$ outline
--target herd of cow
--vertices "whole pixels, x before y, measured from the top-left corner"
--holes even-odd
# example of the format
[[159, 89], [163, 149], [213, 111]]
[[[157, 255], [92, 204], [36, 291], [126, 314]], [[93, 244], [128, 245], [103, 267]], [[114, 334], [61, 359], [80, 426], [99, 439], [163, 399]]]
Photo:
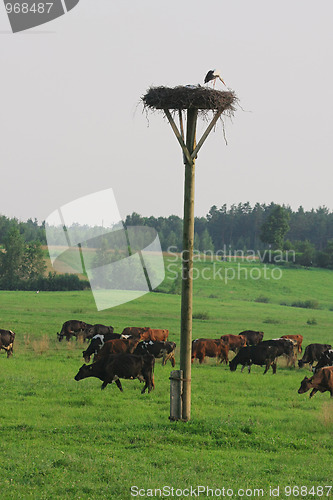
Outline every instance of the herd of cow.
[[[91, 341], [83, 353], [84, 363], [89, 363], [92, 355], [94, 361], [90, 364], [83, 364], [74, 378], [78, 381], [88, 377], [96, 377], [103, 381], [102, 389], [114, 381], [122, 392], [122, 387], [119, 379], [138, 379], [145, 384], [141, 392], [150, 391], [154, 388], [154, 370], [155, 358], [162, 358], [163, 367], [169, 359], [175, 367], [175, 355], [176, 343], [168, 341], [168, 330], [133, 327], [126, 327], [121, 334], [115, 333], [113, 327], [99, 324], [92, 325], [78, 320], [68, 320], [63, 325], [61, 331], [57, 333], [59, 342], [65, 338], [68, 342], [73, 337]], [[272, 367], [273, 374], [277, 373], [277, 359], [281, 356], [285, 356], [288, 363], [295, 367], [298, 353], [302, 353], [302, 345], [303, 337], [299, 335], [284, 335], [279, 339], [263, 340], [264, 333], [251, 330], [247, 330], [235, 335], [223, 335], [218, 339], [197, 339], [192, 342], [192, 362], [198, 358], [200, 365], [206, 357], [212, 357], [228, 364], [231, 371], [235, 371], [238, 365], [242, 365], [242, 372], [246, 365], [250, 374], [252, 364], [265, 366], [264, 374]], [[309, 378], [305, 376], [297, 393], [301, 394], [311, 389], [310, 398], [318, 391], [323, 392], [329, 391], [333, 398], [333, 350], [330, 344], [313, 343], [307, 346], [302, 357], [297, 363], [300, 368], [308, 363], [314, 374]], [[15, 333], [9, 330], [0, 330], [0, 349], [7, 351], [7, 357], [12, 356]], [[229, 351], [233, 351], [235, 355], [229, 363]], [[313, 367], [314, 362], [318, 363]]]
[[[277, 359], [281, 356], [285, 356], [288, 363], [295, 367], [297, 359], [297, 354], [302, 352], [303, 335], [284, 335], [280, 338], [263, 341], [263, 332], [248, 330], [236, 335], [223, 335], [218, 339], [197, 339], [192, 342], [192, 361], [197, 358], [201, 364], [206, 356], [219, 358], [221, 362], [228, 362], [229, 350], [235, 351], [235, 355], [229, 363], [230, 370], [235, 371], [238, 365], [242, 365], [242, 371], [247, 365], [249, 374], [252, 365], [265, 366], [264, 375], [272, 367], [273, 375], [277, 371]], [[302, 381], [298, 393], [303, 393], [311, 389], [310, 398], [318, 391], [323, 392], [329, 391], [333, 398], [333, 350], [330, 344], [313, 343], [308, 345], [305, 350], [302, 359], [298, 360], [299, 369], [308, 363], [315, 373], [311, 378], [305, 377]], [[314, 368], [311, 367], [317, 362]]]

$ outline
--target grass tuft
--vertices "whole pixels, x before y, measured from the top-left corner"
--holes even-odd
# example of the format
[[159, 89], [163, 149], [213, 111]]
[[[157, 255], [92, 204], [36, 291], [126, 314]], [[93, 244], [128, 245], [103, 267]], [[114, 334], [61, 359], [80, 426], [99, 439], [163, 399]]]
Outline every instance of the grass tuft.
[[207, 313], [209, 312], [200, 312], [192, 315], [193, 319], [204, 320], [209, 320], [210, 318], [209, 314]]

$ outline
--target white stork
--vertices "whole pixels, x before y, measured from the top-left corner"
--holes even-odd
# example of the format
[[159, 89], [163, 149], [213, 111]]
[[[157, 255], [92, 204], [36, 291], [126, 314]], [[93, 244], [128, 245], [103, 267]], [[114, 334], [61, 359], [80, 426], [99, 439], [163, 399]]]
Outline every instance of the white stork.
[[226, 86], [226, 85], [221, 76], [219, 70], [214, 69], [209, 71], [208, 72], [204, 80], [204, 83], [208, 83], [210, 81], [214, 80], [214, 84], [213, 84], [215, 87], [216, 78], [219, 78], [224, 85]]

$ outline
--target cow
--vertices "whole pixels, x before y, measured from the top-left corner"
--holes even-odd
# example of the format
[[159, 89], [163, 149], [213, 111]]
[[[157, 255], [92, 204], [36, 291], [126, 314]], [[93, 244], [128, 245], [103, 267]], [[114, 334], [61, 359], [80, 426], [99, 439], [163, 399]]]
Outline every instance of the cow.
[[294, 349], [296, 345], [296, 341], [289, 339], [279, 338], [275, 338], [277, 339], [274, 339], [263, 341], [259, 344], [265, 345], [269, 345], [276, 346], [278, 349], [277, 353], [278, 351], [277, 357], [284, 355], [288, 357], [286, 358], [292, 359], [294, 355]]
[[237, 334], [243, 336], [247, 339], [246, 340], [248, 346], [260, 344], [259, 343], [262, 341], [264, 334], [263, 332], [255, 331], [251, 330], [247, 330]]
[[137, 337], [141, 340], [152, 341], [166, 341], [168, 337], [169, 331], [165, 329], [152, 329], [148, 327], [126, 327], [122, 333], [123, 337], [131, 336], [132, 337]]
[[76, 336], [81, 333], [82, 335], [88, 326], [89, 325], [88, 324], [82, 321], [74, 320], [70, 320], [63, 323], [62, 328], [60, 334], [58, 331], [57, 334], [59, 342], [63, 340], [64, 336], [65, 337], [68, 342], [72, 336], [78, 337]]
[[9, 330], [0, 329], [0, 350], [2, 349], [7, 352], [7, 358], [9, 358], [13, 353], [13, 345], [15, 337], [15, 333], [13, 331]]
[[127, 327], [123, 329], [122, 333], [123, 337], [127, 337], [128, 336], [132, 337], [136, 337], [140, 339], [141, 341], [141, 336], [142, 336], [145, 330], [149, 330], [149, 327]]
[[278, 356], [285, 356], [287, 359], [287, 365], [291, 364], [294, 368], [296, 363], [297, 357], [297, 349], [298, 351], [297, 341], [293, 339], [289, 339], [280, 337], [272, 340], [263, 341], [262, 344], [267, 345], [274, 345], [278, 346], [278, 352], [279, 352]]
[[[96, 324], [94, 325], [90, 325], [85, 329], [84, 333], [85, 339], [91, 339], [95, 336], [99, 334], [103, 334], [101, 335], [107, 334], [114, 333], [114, 328], [111, 326], [107, 326], [100, 324]], [[120, 333], [119, 336], [120, 338]]]
[[306, 377], [302, 380], [301, 385], [298, 391], [299, 394], [302, 394], [306, 392], [310, 389], [312, 389], [309, 397], [312, 398], [317, 391], [324, 392], [329, 391], [332, 399], [333, 397], [333, 366], [329, 366], [331, 367], [326, 367], [322, 368], [310, 378]]
[[324, 351], [317, 364], [313, 369], [314, 373], [316, 373], [321, 368], [329, 366], [333, 366], [333, 349], [328, 349]]
[[224, 361], [228, 364], [229, 346], [221, 339], [198, 339], [192, 342], [192, 350], [191, 361], [193, 362], [194, 359], [198, 359], [201, 365], [205, 357], [210, 357], [219, 358], [221, 363]]
[[141, 341], [136, 347], [132, 354], [143, 355], [147, 353], [152, 354], [155, 358], [159, 358], [163, 357], [162, 366], [164, 366], [169, 359], [173, 367], [175, 366], [175, 358], [174, 354], [175, 354], [176, 342], [168, 342], [164, 341], [162, 342], [158, 341], [152, 342], [154, 341]]
[[91, 355], [96, 355], [103, 346], [107, 341], [115, 339], [119, 339], [121, 336], [121, 334], [111, 333], [108, 333], [104, 334], [98, 334], [93, 337], [88, 347], [84, 352], [83, 350], [83, 357], [86, 363], [89, 363]]
[[262, 366], [265, 365], [264, 375], [272, 365], [273, 374], [277, 373], [276, 372], [276, 359], [279, 354], [279, 349], [278, 345], [268, 345], [261, 342], [257, 345], [247, 346], [240, 349], [240, 350], [229, 364], [230, 370], [234, 372], [237, 368], [238, 364], [242, 364], [242, 372], [244, 367], [248, 365], [248, 373], [250, 373], [252, 364], [258, 365]]
[[107, 341], [103, 346], [97, 353], [94, 358], [94, 361], [96, 361], [111, 354], [128, 353], [133, 353], [140, 340], [137, 338], [133, 338], [131, 339], [115, 339]]
[[236, 353], [243, 347], [247, 345], [246, 338], [246, 336], [226, 334], [228, 335], [223, 335], [220, 337], [225, 343], [229, 345], [229, 349]]
[[298, 352], [300, 353], [302, 352], [302, 348], [303, 336], [301, 335], [282, 335], [281, 338], [292, 339], [290, 340], [295, 340], [297, 343]]
[[105, 389], [105, 387], [115, 381], [120, 391], [123, 392], [122, 386], [119, 379], [121, 378], [128, 379], [133, 379], [137, 378], [141, 381], [145, 381], [145, 385], [141, 392], [143, 394], [148, 387], [148, 394], [154, 387], [154, 378], [153, 374], [155, 359], [153, 355], [147, 354], [141, 356], [125, 353], [112, 355], [105, 358], [103, 358], [89, 365], [83, 364], [74, 378], [77, 381], [81, 380], [88, 377], [96, 377], [103, 381], [101, 389]]
[[170, 330], [164, 329], [156, 329], [148, 328], [146, 329], [145, 329], [141, 337], [141, 340], [144, 341], [144, 340], [156, 342], [154, 341], [166, 341], [168, 337], [169, 331]]
[[327, 349], [331, 349], [333, 347], [329, 344], [325, 344], [313, 343], [314, 344], [309, 344], [305, 349], [304, 354], [301, 360], [298, 361], [299, 368], [302, 368], [307, 362], [310, 366], [311, 369], [313, 364], [316, 360], [318, 362], [321, 356]]

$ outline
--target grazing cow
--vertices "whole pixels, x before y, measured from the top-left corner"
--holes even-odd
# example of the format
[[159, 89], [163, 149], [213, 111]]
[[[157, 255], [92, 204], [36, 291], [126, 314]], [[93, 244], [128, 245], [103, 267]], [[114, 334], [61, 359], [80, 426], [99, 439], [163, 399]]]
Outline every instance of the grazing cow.
[[301, 335], [282, 335], [281, 338], [292, 339], [290, 340], [295, 340], [297, 343], [298, 352], [300, 353], [302, 352], [302, 348], [303, 336]]
[[275, 339], [268, 340], [260, 342], [260, 345], [270, 345], [275, 346], [278, 348], [278, 352], [277, 357], [284, 355], [288, 357], [293, 355], [294, 349], [296, 342], [290, 339], [277, 338]]
[[165, 329], [152, 329], [148, 327], [128, 327], [123, 330], [122, 335], [124, 337], [128, 336], [141, 338], [139, 340], [154, 341], [166, 341], [168, 337], [169, 331]]
[[57, 332], [58, 340], [62, 341], [65, 336], [68, 342], [72, 336], [76, 336], [81, 333], [82, 335], [88, 326], [86, 322], [75, 320], [70, 320], [65, 322], [62, 326], [61, 333]]
[[135, 337], [139, 338], [140, 339], [144, 332], [145, 331], [149, 329], [149, 327], [126, 327], [122, 332], [122, 336], [125, 337], [129, 336], [134, 338]]
[[248, 346], [260, 344], [259, 343], [262, 341], [264, 334], [263, 332], [255, 331], [251, 330], [247, 330], [237, 334], [243, 336], [247, 339], [246, 340]]
[[13, 353], [13, 345], [15, 337], [15, 333], [10, 330], [8, 330], [0, 329], [0, 350], [2, 349], [6, 351], [7, 353], [7, 358], [9, 358]]
[[237, 368], [238, 364], [242, 364], [242, 372], [244, 367], [248, 365], [248, 373], [250, 373], [252, 363], [253, 364], [262, 366], [265, 365], [264, 375], [269, 369], [272, 365], [273, 374], [277, 373], [276, 372], [276, 359], [279, 354], [280, 350], [278, 345], [268, 345], [261, 342], [259, 345], [243, 347], [233, 359], [229, 364], [230, 370], [234, 372]]
[[125, 353], [120, 354], [111, 355], [106, 358], [101, 359], [89, 365], [83, 364], [74, 378], [77, 382], [78, 381], [88, 377], [96, 377], [103, 381], [101, 389], [104, 389], [109, 383], [111, 384], [114, 380], [122, 393], [123, 391], [119, 378], [129, 379], [133, 379], [137, 378], [141, 381], [145, 381], [145, 385], [141, 392], [143, 394], [147, 387], [149, 393], [154, 387], [154, 379], [153, 372], [155, 360], [153, 355], [147, 354], [141, 356]]
[[228, 360], [229, 346], [221, 339], [198, 339], [192, 342], [192, 363], [195, 358], [198, 359], [200, 364], [203, 362], [205, 357], [219, 358], [221, 363], [224, 361], [228, 364]]
[[273, 345], [278, 347], [278, 356], [286, 356], [288, 364], [292, 364], [293, 367], [295, 367], [297, 358], [297, 341], [292, 339], [282, 338], [280, 338], [264, 341], [260, 344], [269, 345]]
[[228, 335], [223, 335], [220, 337], [225, 343], [229, 345], [229, 349], [236, 353], [243, 347], [247, 345], [246, 338], [245, 336], [240, 335], [236, 335], [226, 334]]
[[151, 341], [155, 342], [156, 341], [166, 341], [168, 337], [169, 331], [170, 330], [164, 329], [154, 329], [148, 328], [146, 329], [145, 329], [141, 337], [141, 340]]
[[326, 367], [322, 368], [310, 378], [306, 377], [302, 380], [301, 385], [298, 391], [299, 394], [303, 394], [312, 388], [310, 395], [311, 399], [317, 391], [324, 392], [329, 391], [332, 398], [333, 396], [333, 366], [329, 366], [331, 367]]
[[316, 373], [321, 368], [329, 366], [333, 366], [333, 349], [328, 349], [324, 351], [317, 364], [313, 369], [314, 373]]
[[163, 357], [162, 366], [164, 366], [169, 359], [173, 367], [175, 366], [175, 358], [174, 354], [175, 354], [176, 343], [174, 342], [147, 341], [143, 341], [138, 344], [133, 352], [133, 354], [139, 355], [143, 355], [147, 353], [152, 354], [155, 358], [159, 358]]
[[314, 362], [319, 360], [321, 356], [327, 349], [331, 349], [333, 347], [332, 346], [328, 344], [324, 344], [314, 343], [313, 344], [309, 344], [305, 349], [304, 354], [301, 360], [298, 361], [299, 368], [303, 368], [304, 364], [309, 363], [311, 369]]
[[128, 353], [133, 353], [133, 352], [140, 341], [138, 338], [134, 338], [130, 339], [115, 339], [107, 341], [94, 357], [94, 361], [101, 359], [111, 354]]
[[91, 339], [95, 336], [99, 334], [103, 334], [101, 335], [107, 334], [114, 333], [114, 328], [111, 326], [107, 326], [100, 324], [96, 324], [94, 325], [90, 325], [85, 329], [84, 334], [86, 339]]
[[96, 354], [99, 352], [99, 351], [107, 341], [115, 339], [119, 339], [121, 335], [120, 334], [112, 333], [108, 333], [106, 334], [98, 334], [93, 337], [88, 347], [84, 352], [83, 350], [83, 357], [86, 363], [89, 363], [91, 355]]

